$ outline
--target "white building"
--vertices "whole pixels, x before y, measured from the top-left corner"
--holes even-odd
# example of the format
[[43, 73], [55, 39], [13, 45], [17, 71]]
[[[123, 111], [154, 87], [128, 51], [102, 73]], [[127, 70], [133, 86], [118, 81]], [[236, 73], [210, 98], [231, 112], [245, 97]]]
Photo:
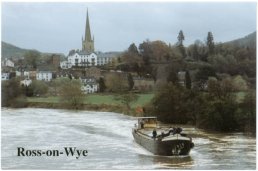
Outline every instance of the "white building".
[[36, 74], [36, 80], [49, 81], [51, 81], [53, 77], [53, 73], [50, 71], [38, 71]]
[[1, 80], [9, 80], [10, 76], [10, 73], [1, 73]]
[[13, 67], [14, 67], [14, 62], [13, 62], [10, 60], [6, 58], [2, 61], [2, 66]]
[[24, 73], [23, 73], [25, 77], [29, 78], [30, 76], [30, 75], [29, 71], [24, 71]]
[[28, 87], [32, 82], [32, 80], [27, 78], [24, 80], [20, 81], [20, 83], [21, 85], [26, 86]]
[[88, 10], [87, 13], [86, 24], [84, 38], [82, 36], [82, 46], [81, 50], [76, 50], [78, 51], [72, 50], [70, 51], [67, 57], [67, 60], [62, 62], [60, 62], [60, 66], [62, 69], [66, 69], [71, 68], [74, 66], [85, 67], [99, 66], [104, 65], [112, 61], [112, 58], [117, 57], [113, 54], [117, 54], [115, 53], [109, 52], [111, 53], [105, 53], [95, 52], [94, 43], [94, 38], [95, 37], [91, 36], [91, 31], [89, 21]]
[[86, 66], [84, 67], [91, 66], [95, 66], [97, 61], [97, 55], [94, 53], [88, 53], [81, 51], [79, 52], [77, 52], [69, 54], [68, 59], [68, 63], [69, 63], [73, 66]]
[[16, 72], [16, 76], [21, 76], [23, 74], [19, 71], [14, 71]]
[[67, 69], [72, 67], [72, 64], [67, 61], [64, 61], [60, 62], [60, 67], [63, 69]]
[[82, 83], [82, 85], [81, 90], [86, 94], [94, 93], [98, 91], [98, 84], [95, 78], [91, 77], [83, 77], [85, 78], [80, 78], [80, 79]]
[[117, 52], [113, 53], [112, 52], [104, 53], [98, 52], [100, 53], [91, 52], [93, 53], [88, 53], [84, 51], [80, 51], [74, 52], [76, 51], [71, 51], [68, 56], [67, 59], [67, 61], [64, 61], [60, 62], [60, 66], [62, 69], [66, 69], [71, 68], [74, 66], [86, 67], [99, 66], [111, 63], [114, 58], [117, 58], [118, 54]]

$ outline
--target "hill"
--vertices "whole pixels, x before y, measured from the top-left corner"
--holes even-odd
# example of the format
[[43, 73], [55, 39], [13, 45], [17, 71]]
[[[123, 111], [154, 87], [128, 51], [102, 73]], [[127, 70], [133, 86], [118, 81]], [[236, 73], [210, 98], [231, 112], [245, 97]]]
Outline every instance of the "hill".
[[[1, 52], [2, 59], [7, 58], [19, 59], [23, 57], [24, 57], [25, 53], [34, 49], [24, 49], [8, 43], [2, 41], [1, 43], [2, 47]], [[61, 55], [61, 58], [64, 58], [65, 56], [64, 54], [60, 53], [45, 53], [37, 51], [43, 56], [44, 55], [49, 55], [56, 54]]]
[[246, 36], [245, 37], [230, 41], [224, 43], [226, 44], [230, 44], [234, 46], [243, 47], [248, 47], [255, 48], [256, 46], [256, 31]]
[[23, 49], [10, 44], [2, 41], [1, 43], [2, 47], [1, 46], [2, 50], [1, 54], [2, 58], [22, 58], [27, 51], [29, 51], [29, 49]]

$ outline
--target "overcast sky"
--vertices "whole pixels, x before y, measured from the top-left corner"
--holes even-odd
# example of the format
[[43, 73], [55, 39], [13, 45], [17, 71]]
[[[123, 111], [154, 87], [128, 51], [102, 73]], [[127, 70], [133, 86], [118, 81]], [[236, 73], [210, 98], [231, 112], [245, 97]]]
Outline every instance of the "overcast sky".
[[215, 42], [222, 42], [239, 38], [256, 31], [256, 2], [243, 3], [239, 2], [235, 3], [231, 2], [226, 3], [220, 2], [213, 3], [203, 2], [194, 3], [192, 2], [164, 2], [160, 3], [156, 2], [126, 2], [102, 2], [94, 3], [90, 2], [64, 3], [59, 2], [53, 3], [38, 3], [28, 2], [24, 3], [12, 2], [6, 2], [2, 4], [2, 41], [10, 43], [22, 48], [35, 49], [44, 52], [60, 52], [67, 55], [70, 49], [81, 49], [81, 39], [84, 34], [86, 19], [86, 10], [89, 9], [91, 32], [95, 38], [95, 50], [106, 51], [124, 51], [133, 41], [137, 46], [146, 39], [153, 40], [161, 40], [172, 44], [176, 43], [178, 32], [182, 29], [185, 36], [185, 45], [191, 44], [198, 39], [204, 41], [209, 30], [213, 33]]

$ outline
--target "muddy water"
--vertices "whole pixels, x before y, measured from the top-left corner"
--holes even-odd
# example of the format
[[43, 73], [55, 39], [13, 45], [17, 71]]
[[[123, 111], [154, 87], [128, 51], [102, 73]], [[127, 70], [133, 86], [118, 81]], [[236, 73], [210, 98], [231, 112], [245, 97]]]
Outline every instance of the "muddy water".
[[[4, 108], [2, 111], [2, 117], [1, 121], [2, 125], [2, 154], [2, 168], [5, 169], [197, 169], [195, 170], [204, 169], [256, 169], [256, 141], [255, 137], [247, 136], [242, 133], [224, 134], [209, 133], [193, 128], [186, 128], [185, 132], [192, 135], [195, 146], [191, 151], [189, 156], [175, 157], [167, 157], [155, 156], [138, 145], [134, 141], [131, 133], [131, 129], [136, 121], [136, 119], [132, 117], [114, 113], [104, 112], [75, 111], [46, 109], [36, 109], [32, 108], [20, 109], [10, 109]], [[48, 156], [44, 155], [38, 156], [18, 156], [17, 147], [21, 147], [27, 150], [40, 150], [45, 151], [50, 150], [56, 150], [65, 152], [64, 147], [75, 147], [78, 149], [83, 149], [88, 151], [86, 158], [82, 156], [78, 159], [74, 156], [61, 155], [57, 156]]]

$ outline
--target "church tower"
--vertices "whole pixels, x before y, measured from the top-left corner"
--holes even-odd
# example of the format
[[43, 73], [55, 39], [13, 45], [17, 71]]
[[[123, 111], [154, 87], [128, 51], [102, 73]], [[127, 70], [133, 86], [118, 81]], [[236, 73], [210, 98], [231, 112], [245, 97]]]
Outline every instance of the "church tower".
[[82, 37], [82, 51], [88, 52], [89, 53], [94, 52], [94, 38], [92, 39], [91, 35], [90, 26], [88, 12], [88, 8], [87, 11], [86, 22], [85, 33], [84, 41]]

